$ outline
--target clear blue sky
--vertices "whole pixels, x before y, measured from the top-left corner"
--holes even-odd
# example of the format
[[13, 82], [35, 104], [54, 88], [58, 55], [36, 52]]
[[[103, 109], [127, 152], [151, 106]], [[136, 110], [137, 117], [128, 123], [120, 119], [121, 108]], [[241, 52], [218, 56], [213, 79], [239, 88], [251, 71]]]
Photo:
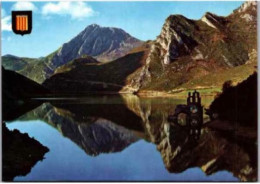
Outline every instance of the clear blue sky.
[[[2, 55], [9, 54], [26, 57], [38, 57], [45, 56], [56, 50], [64, 43], [70, 40], [80, 32], [87, 26], [94, 23], [104, 26], [118, 27], [123, 29], [130, 34], [135, 37], [142, 40], [155, 39], [160, 32], [165, 19], [172, 14], [181, 14], [192, 19], [199, 19], [208, 11], [220, 15], [225, 16], [231, 13], [235, 9], [240, 6], [243, 2], [239, 1], [232, 1], [226, 2], [222, 1], [216, 2], [182, 2], [177, 2], [87, 2], [64, 4], [56, 2], [34, 2], [28, 3], [2, 2], [1, 12], [2, 32]], [[33, 29], [31, 34], [23, 36], [15, 35], [12, 31], [8, 30], [8, 26], [10, 26], [10, 15], [12, 9], [20, 10], [33, 9]]]

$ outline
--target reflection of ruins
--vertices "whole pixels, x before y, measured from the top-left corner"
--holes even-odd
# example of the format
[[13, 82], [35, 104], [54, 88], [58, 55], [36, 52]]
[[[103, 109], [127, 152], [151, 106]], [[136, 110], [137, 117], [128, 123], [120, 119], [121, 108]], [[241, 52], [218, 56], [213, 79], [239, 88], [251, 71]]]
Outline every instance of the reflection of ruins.
[[[46, 103], [20, 118], [21, 120], [36, 119], [41, 119], [58, 129], [63, 135], [69, 138], [83, 149], [88, 154], [93, 156], [102, 153], [108, 153], [121, 151], [126, 148], [131, 144], [142, 138], [157, 145], [157, 148], [160, 152], [165, 165], [169, 172], [178, 173], [182, 172], [191, 167], [200, 167], [205, 173], [209, 175], [218, 171], [227, 170], [242, 180], [252, 181], [256, 180], [256, 166], [257, 150], [255, 137], [251, 135], [250, 140], [235, 133], [233, 134], [215, 130], [204, 125], [201, 130], [201, 134], [199, 140], [195, 140], [190, 137], [187, 130], [178, 125], [169, 125], [167, 121], [169, 114], [173, 114], [177, 104], [184, 104], [187, 99], [179, 100], [171, 98], [143, 98], [133, 95], [124, 95], [122, 96], [108, 96], [96, 97], [78, 101], [53, 101]], [[240, 130], [244, 130], [242, 126]]]
[[[213, 123], [209, 127], [204, 125], [201, 131], [201, 135], [198, 141], [193, 139], [190, 136], [188, 131], [180, 126], [174, 125], [169, 125], [167, 118], [169, 114], [173, 114], [176, 104], [180, 104], [184, 102], [167, 100], [165, 103], [162, 99], [141, 99], [136, 96], [124, 97], [127, 107], [137, 114], [142, 118], [146, 133], [149, 140], [157, 145], [158, 150], [160, 151], [166, 168], [171, 172], [178, 173], [182, 172], [191, 167], [199, 167], [208, 175], [212, 174], [218, 171], [226, 170], [231, 172], [242, 181], [255, 181], [257, 177], [256, 163], [257, 163], [256, 129], [248, 129], [238, 125], [232, 134], [219, 130], [215, 129]], [[225, 127], [232, 127], [230, 124]]]

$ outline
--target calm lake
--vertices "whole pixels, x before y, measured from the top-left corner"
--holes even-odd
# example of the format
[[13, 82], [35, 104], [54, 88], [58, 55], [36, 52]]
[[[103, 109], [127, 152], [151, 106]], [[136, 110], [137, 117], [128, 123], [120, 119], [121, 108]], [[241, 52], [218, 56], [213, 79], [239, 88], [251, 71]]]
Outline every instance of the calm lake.
[[[218, 145], [224, 142], [232, 148], [233, 142], [217, 133], [206, 128], [202, 129], [200, 138], [197, 143], [187, 147], [186, 140], [182, 131], [177, 128], [173, 127], [175, 132], [173, 139], [173, 145], [163, 146], [166, 138], [163, 132], [163, 124], [167, 122], [167, 118], [169, 114], [173, 114], [177, 104], [186, 104], [186, 99], [162, 98], [142, 98], [132, 95], [109, 95], [107, 96], [91, 96], [79, 99], [75, 98], [61, 99], [34, 99], [41, 102], [41, 105], [31, 110], [14, 120], [6, 123], [8, 130], [18, 129], [21, 133], [27, 133], [43, 145], [49, 148], [49, 152], [44, 155], [45, 159], [37, 162], [26, 176], [16, 176], [13, 181], [239, 181], [238, 177], [234, 175], [236, 163], [231, 159], [228, 166], [219, 163], [225, 163], [228, 158], [224, 156], [218, 157], [221, 151]], [[201, 102], [207, 106], [210, 99]]]

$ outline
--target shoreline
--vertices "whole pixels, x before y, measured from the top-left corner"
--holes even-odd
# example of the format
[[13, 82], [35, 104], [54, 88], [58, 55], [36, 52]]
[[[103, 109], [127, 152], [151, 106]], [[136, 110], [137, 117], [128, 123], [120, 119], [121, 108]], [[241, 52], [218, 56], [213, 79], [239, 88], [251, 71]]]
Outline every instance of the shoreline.
[[193, 89], [177, 90], [174, 92], [159, 91], [149, 90], [142, 90], [138, 92], [114, 92], [110, 91], [104, 92], [105, 91], [100, 92], [96, 91], [83, 93], [60, 93], [38, 94], [27, 98], [33, 99], [46, 98], [79, 98], [88, 96], [93, 95], [93, 96], [106, 95], [134, 95], [140, 97], [148, 97], [153, 98], [168, 97], [187, 98], [188, 92], [192, 92], [195, 90], [199, 92], [201, 96], [208, 97], [214, 97], [219, 93], [223, 91], [218, 88], [201, 88], [197, 89]]

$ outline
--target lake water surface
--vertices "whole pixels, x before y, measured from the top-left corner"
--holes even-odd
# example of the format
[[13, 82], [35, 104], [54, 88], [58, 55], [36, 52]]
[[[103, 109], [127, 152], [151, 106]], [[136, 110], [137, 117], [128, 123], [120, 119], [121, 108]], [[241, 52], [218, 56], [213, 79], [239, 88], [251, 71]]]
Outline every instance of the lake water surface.
[[[17, 129], [23, 133], [27, 133], [42, 144], [48, 147], [50, 151], [45, 154], [45, 159], [37, 163], [26, 176], [16, 176], [13, 181], [240, 181], [228, 167], [214, 167], [209, 170], [207, 165], [211, 160], [216, 158], [216, 154], [209, 151], [204, 151], [204, 143], [200, 142], [191, 148], [192, 154], [185, 150], [186, 148], [182, 146], [182, 135], [176, 134], [176, 141], [170, 150], [171, 154], [168, 158], [169, 152], [169, 148], [158, 149], [158, 147], [164, 140], [162, 132], [163, 128], [162, 124], [166, 123], [168, 115], [174, 112], [176, 104], [185, 103], [185, 100], [179, 100], [171, 98], [141, 98], [133, 95], [127, 96], [93, 96], [80, 99], [54, 99], [45, 101], [38, 107], [30, 111], [16, 119], [6, 123], [9, 130]], [[210, 134], [208, 130], [202, 130], [201, 142], [207, 135], [216, 136], [215, 133]], [[186, 152], [172, 156], [176, 151], [180, 147]], [[219, 137], [213, 138], [213, 142], [219, 140]], [[201, 153], [195, 150], [199, 148]], [[210, 149], [206, 146], [205, 150]]]

